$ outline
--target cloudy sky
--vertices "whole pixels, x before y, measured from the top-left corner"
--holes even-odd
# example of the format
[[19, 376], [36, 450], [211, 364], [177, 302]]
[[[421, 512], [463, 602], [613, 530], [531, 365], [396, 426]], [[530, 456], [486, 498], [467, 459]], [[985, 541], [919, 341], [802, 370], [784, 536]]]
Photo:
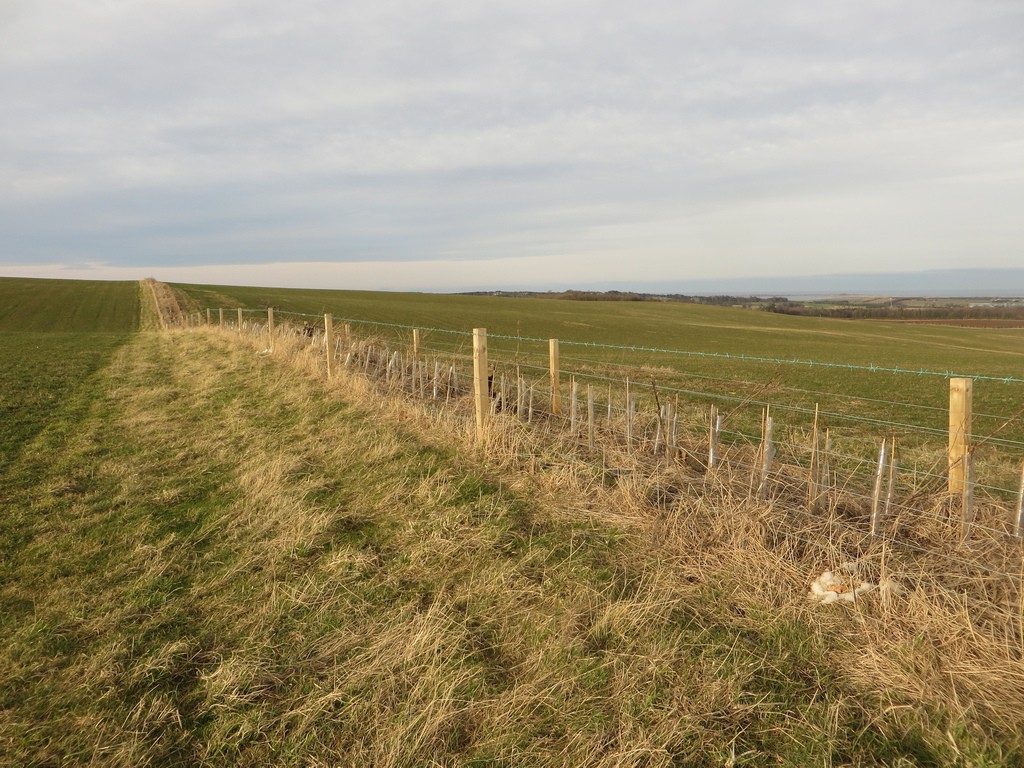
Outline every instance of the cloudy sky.
[[735, 277], [1024, 266], [1024, 3], [1020, 0], [637, 0], [514, 0], [292, 0], [0, 0], [0, 274], [367, 288], [440, 289], [648, 285]]

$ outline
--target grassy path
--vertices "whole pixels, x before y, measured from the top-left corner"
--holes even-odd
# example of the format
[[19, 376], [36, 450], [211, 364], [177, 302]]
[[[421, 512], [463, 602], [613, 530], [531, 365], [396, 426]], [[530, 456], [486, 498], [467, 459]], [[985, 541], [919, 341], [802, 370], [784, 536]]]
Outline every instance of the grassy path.
[[0, 528], [0, 762], [18, 765], [679, 765], [1004, 764], [1001, 738], [958, 731], [945, 715], [928, 724], [877, 708], [878, 696], [855, 689], [832, 660], [833, 641], [788, 616], [737, 612], [724, 585], [673, 566], [650, 540], [573, 510], [574, 501], [503, 484], [383, 411], [325, 396], [322, 384], [210, 334], [139, 334], [113, 354], [111, 364], [76, 391], [0, 478], [7, 493]]

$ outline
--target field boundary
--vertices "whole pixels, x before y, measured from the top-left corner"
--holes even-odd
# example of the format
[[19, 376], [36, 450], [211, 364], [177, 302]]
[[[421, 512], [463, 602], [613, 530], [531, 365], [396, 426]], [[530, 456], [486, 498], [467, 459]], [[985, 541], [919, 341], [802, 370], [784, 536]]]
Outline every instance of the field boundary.
[[[237, 308], [211, 308], [184, 318], [186, 327], [213, 327], [259, 346], [258, 355], [311, 355], [324, 376], [357, 375], [383, 391], [414, 400], [430, 412], [444, 411], [472, 434], [472, 443], [493, 460], [533, 470], [554, 453], [591, 466], [605, 484], [641, 476], [651, 483], [654, 507], [667, 508], [678, 493], [725, 483], [755, 504], [782, 503], [807, 516], [841, 520], [844, 533], [858, 538], [857, 551], [897, 545], [911, 558], [940, 558], [949, 566], [1012, 581], [1019, 591], [1024, 492], [1023, 443], [1000, 435], [1021, 413], [1005, 416], [989, 436], [975, 435], [961, 412], [958, 455], [951, 457], [946, 430], [771, 403], [769, 398], [731, 397], [674, 386], [659, 368], [640, 379], [618, 378], [581, 365], [567, 366], [559, 348], [603, 346], [592, 343], [496, 336], [497, 341], [516, 344], [546, 342], [550, 358], [546, 366], [523, 356], [483, 350], [464, 332], [354, 319]], [[857, 435], [824, 426], [828, 419], [843, 419], [862, 428]], [[1015, 377], [973, 376], [973, 380], [1011, 384], [1024, 383]], [[907, 373], [959, 380], [951, 372], [915, 371]], [[785, 425], [786, 415], [801, 417], [799, 426]]]

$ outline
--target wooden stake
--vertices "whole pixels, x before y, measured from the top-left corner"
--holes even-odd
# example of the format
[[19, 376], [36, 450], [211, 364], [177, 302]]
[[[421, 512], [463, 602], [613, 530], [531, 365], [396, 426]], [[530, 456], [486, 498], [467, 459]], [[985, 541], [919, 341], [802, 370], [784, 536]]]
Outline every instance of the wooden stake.
[[772, 468], [775, 450], [773, 443], [773, 420], [768, 413], [768, 409], [766, 408], [762, 456], [761, 476], [757, 494], [759, 500], [764, 500], [767, 496], [769, 478]]
[[532, 422], [533, 412], [534, 414], [534, 387], [532, 384], [529, 388], [529, 394], [527, 416], [527, 421], [528, 423]]
[[334, 341], [333, 316], [329, 313], [324, 314], [325, 332], [325, 345], [327, 361], [327, 374], [328, 378], [332, 377], [334, 373], [334, 360], [335, 356]]
[[207, 326], [212, 325], [211, 314], [211, 309], [207, 307], [206, 312], [206, 322]]
[[242, 332], [243, 324], [243, 314], [241, 306], [237, 310], [237, 326], [239, 334], [243, 333]]
[[525, 412], [525, 402], [526, 392], [525, 382], [517, 367], [516, 390], [516, 414], [520, 420], [522, 420]]
[[220, 307], [218, 311], [219, 313], [219, 326], [222, 330], [224, 326], [224, 309]]
[[713, 405], [711, 407], [709, 422], [708, 470], [714, 469], [717, 461], [720, 436], [720, 428], [721, 424], [717, 406]]
[[896, 440], [894, 436], [890, 441], [889, 474], [883, 516], [886, 520], [890, 516], [895, 487], [895, 479], [897, 468]]
[[813, 512], [817, 510], [820, 495], [819, 486], [819, 407], [816, 402], [814, 419], [811, 437], [811, 450], [809, 466], [808, 489], [808, 508]]
[[1017, 539], [1020, 539], [1022, 534], [1022, 528], [1024, 528], [1024, 462], [1022, 462], [1022, 466], [1020, 486], [1017, 503], [1015, 524], [1014, 529], [1014, 534]]
[[594, 389], [592, 384], [587, 384], [588, 411], [588, 447], [593, 450], [595, 446], [595, 408]]
[[974, 506], [975, 468], [973, 452], [968, 452], [963, 455], [962, 464], [965, 468], [964, 484], [962, 494], [962, 503], [963, 535], [964, 540], [969, 539], [974, 520]]
[[607, 421], [610, 423], [613, 417], [612, 394], [612, 386], [609, 382], [608, 388], [607, 409]]
[[477, 440], [481, 443], [485, 441], [488, 412], [487, 404], [488, 394], [488, 380], [487, 341], [485, 328], [474, 328], [473, 334], [474, 384], [474, 396], [477, 432]]
[[577, 432], [578, 416], [578, 383], [573, 375], [571, 379], [570, 423], [570, 432], [575, 436]]
[[268, 307], [268, 335], [269, 339], [268, 346], [272, 351], [274, 347], [274, 312], [273, 307]]
[[678, 420], [679, 420], [678, 409], [678, 397], [676, 402], [672, 404], [671, 409], [672, 418], [671, 419], [671, 427], [669, 437], [670, 450], [667, 456], [670, 463], [675, 461], [679, 454], [677, 438]]
[[665, 406], [663, 405], [659, 407], [659, 413], [656, 427], [656, 431], [653, 449], [654, 455], [656, 456], [660, 453], [662, 434], [662, 427], [665, 416]]
[[962, 458], [970, 451], [970, 439], [972, 427], [972, 408], [973, 380], [968, 378], [950, 378], [950, 387], [948, 462], [948, 490], [950, 494], [963, 493], [967, 471]]
[[882, 486], [887, 457], [887, 439], [883, 438], [881, 445], [877, 466], [872, 501], [872, 506], [870, 524], [870, 530], [872, 536], [877, 535], [880, 523], [881, 507], [881, 498]]
[[561, 413], [560, 398], [559, 349], [559, 343], [558, 339], [549, 339], [549, 365], [550, 387], [551, 394], [550, 403], [550, 409], [552, 414], [556, 415]]
[[412, 330], [412, 354], [414, 358], [419, 357], [421, 338], [420, 329], [417, 328]]
[[439, 361], [435, 360], [435, 362], [432, 386], [432, 399], [437, 400], [439, 395], [440, 375], [440, 366]]
[[631, 386], [628, 377], [626, 380], [626, 391], [625, 395], [626, 405], [626, 444], [627, 450], [631, 450], [633, 441], [633, 414], [634, 404], [631, 392]]

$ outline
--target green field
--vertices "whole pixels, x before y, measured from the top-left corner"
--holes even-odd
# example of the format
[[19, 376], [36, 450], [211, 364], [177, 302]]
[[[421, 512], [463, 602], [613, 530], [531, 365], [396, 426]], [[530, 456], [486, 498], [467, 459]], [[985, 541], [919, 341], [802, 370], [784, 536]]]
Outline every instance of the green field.
[[98, 281], [52, 280], [21, 278], [0, 278], [0, 332], [27, 331], [107, 332], [120, 333], [137, 329], [139, 321], [139, 283], [132, 281]]
[[[613, 398], [623, 399], [622, 383], [627, 377], [636, 383], [634, 390], [649, 396], [652, 378], [665, 394], [694, 403], [716, 403], [724, 413], [742, 405], [731, 421], [737, 439], [750, 439], [757, 430], [761, 405], [770, 404], [788, 427], [806, 430], [819, 404], [825, 426], [875, 445], [877, 436], [896, 433], [907, 445], [941, 441], [948, 422], [948, 373], [983, 378], [976, 383], [974, 395], [975, 433], [1018, 460], [1024, 456], [1024, 329], [986, 329], [786, 316], [747, 309], [665, 302], [615, 302], [403, 293], [383, 293], [178, 285], [195, 308], [245, 307], [247, 318], [263, 318], [266, 306], [274, 306], [279, 321], [316, 322], [322, 313], [331, 312], [339, 323], [351, 319], [355, 333], [385, 339], [392, 345], [409, 345], [412, 327], [424, 328], [424, 348], [442, 358], [454, 355], [469, 365], [472, 327], [487, 328], [491, 360], [518, 364], [538, 386], [544, 386], [548, 357], [547, 338], [560, 338], [562, 371], [583, 377], [594, 376], [603, 400], [610, 378]], [[812, 361], [812, 365], [786, 363], [793, 360]], [[986, 377], [1015, 379], [1008, 383]]]
[[115, 352], [138, 326], [139, 308], [139, 287], [132, 282], [68, 281], [0, 278], [0, 470], [4, 469], [31, 440], [51, 421], [62, 418], [62, 407], [83, 391], [89, 391], [91, 378], [108, 363]]

